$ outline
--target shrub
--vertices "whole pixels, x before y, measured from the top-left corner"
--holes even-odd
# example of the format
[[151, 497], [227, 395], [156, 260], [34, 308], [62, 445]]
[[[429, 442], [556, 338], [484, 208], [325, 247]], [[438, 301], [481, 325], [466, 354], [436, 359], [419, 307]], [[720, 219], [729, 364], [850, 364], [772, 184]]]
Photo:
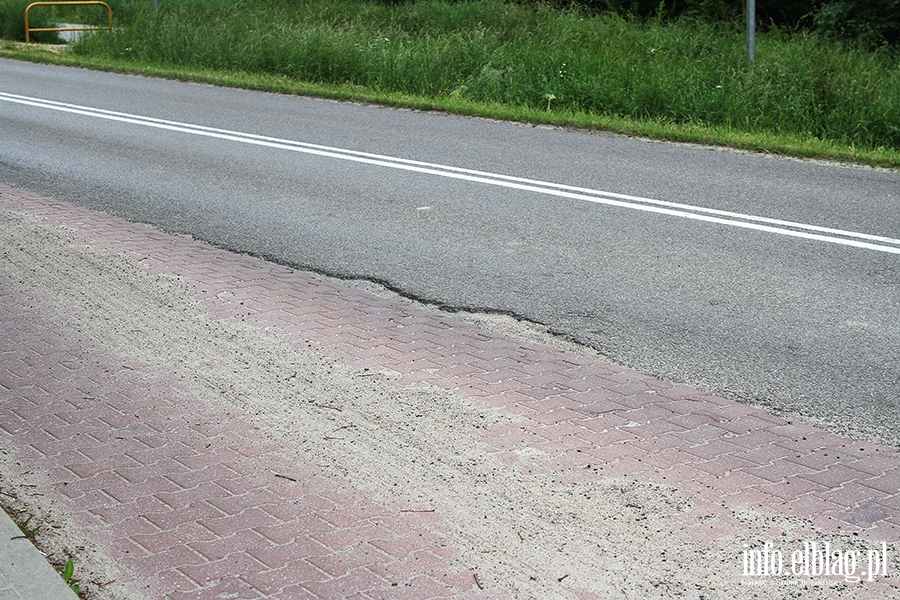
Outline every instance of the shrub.
[[[25, 29], [24, 18], [26, 7], [35, 0], [0, 0], [0, 38], [17, 41], [25, 41]], [[29, 15], [30, 26], [40, 28], [54, 26], [45, 19], [50, 14], [46, 12], [40, 13], [38, 8], [31, 11]], [[58, 42], [58, 35], [54, 32], [38, 32], [31, 35], [32, 41], [50, 43]]]
[[833, 0], [827, 2], [815, 11], [813, 20], [816, 27], [824, 31], [846, 38], [856, 39], [866, 46], [872, 47], [883, 44], [897, 45], [900, 40], [900, 0]]

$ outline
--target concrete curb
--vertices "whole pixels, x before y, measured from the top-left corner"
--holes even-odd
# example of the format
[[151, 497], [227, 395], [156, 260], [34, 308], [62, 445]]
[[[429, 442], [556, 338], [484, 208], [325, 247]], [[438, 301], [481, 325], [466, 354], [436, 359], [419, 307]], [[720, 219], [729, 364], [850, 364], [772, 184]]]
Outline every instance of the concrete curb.
[[76, 597], [40, 551], [28, 539], [23, 537], [21, 531], [4, 511], [0, 510], [0, 600], [70, 600]]

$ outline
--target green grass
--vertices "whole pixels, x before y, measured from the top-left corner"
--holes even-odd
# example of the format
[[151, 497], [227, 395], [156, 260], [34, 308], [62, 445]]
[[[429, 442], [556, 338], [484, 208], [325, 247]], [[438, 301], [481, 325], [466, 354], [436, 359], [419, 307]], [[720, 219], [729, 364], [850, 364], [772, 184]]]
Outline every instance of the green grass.
[[[24, 40], [25, 36], [24, 14], [27, 6], [31, 4], [31, 0], [0, 0], [0, 38]], [[49, 14], [38, 12], [39, 8], [34, 8], [29, 15], [29, 23], [31, 28], [42, 28], [51, 26], [47, 18]], [[54, 43], [58, 41], [57, 35], [52, 32], [40, 32], [32, 34], [32, 39], [37, 42], [48, 43]]]
[[76, 595], [80, 595], [80, 588], [81, 580], [74, 577], [74, 564], [72, 558], [68, 558], [64, 565], [56, 569], [60, 574], [64, 581]]
[[[605, 129], [666, 139], [721, 144], [793, 155], [825, 157], [898, 167], [900, 158], [900, 58], [886, 50], [868, 51], [807, 34], [771, 31], [759, 36], [756, 68], [745, 68], [743, 32], [737, 25], [680, 21], [639, 23], [610, 14], [596, 16], [491, 0], [449, 3], [435, 0], [391, 4], [362, 0], [160, 0], [160, 12], [153, 14], [147, 1], [119, 0], [114, 6], [116, 33], [89, 36], [73, 48], [74, 56], [56, 56], [52, 60], [288, 92], [373, 101], [509, 119]], [[4, 53], [25, 56], [26, 50], [7, 48]]]

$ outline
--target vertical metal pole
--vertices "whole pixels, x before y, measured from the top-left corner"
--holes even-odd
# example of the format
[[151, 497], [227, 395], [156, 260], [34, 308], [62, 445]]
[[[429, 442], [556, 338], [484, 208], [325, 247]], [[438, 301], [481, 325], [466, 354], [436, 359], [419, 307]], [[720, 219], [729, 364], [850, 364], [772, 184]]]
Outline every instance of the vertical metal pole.
[[152, 0], [152, 6], [154, 11], [157, 11], [158, 9], [158, 0]]
[[752, 67], [755, 61], [756, 39], [756, 0], [746, 0], [746, 54], [747, 66]]

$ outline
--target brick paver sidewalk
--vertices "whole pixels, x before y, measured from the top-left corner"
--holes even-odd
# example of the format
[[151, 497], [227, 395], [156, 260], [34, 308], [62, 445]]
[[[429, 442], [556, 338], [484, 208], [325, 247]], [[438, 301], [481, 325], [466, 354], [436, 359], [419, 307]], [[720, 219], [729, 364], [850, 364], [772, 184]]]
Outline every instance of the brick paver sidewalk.
[[[300, 449], [253, 428], [248, 417], [233, 407], [199, 403], [179, 378], [163, 366], [128, 364], [47, 320], [25, 282], [9, 280], [0, 266], [0, 438], [25, 468], [47, 474], [42, 493], [53, 497], [121, 565], [117, 584], [150, 597], [196, 598], [317, 597], [505, 597], [464, 567], [441, 536], [447, 515], [379, 503], [371, 494], [309, 460]], [[564, 483], [581, 478], [629, 477], [672, 485], [694, 500], [694, 511], [682, 515], [678, 534], [688, 543], [702, 544], [745, 532], [733, 511], [748, 507], [771, 515], [803, 518], [823, 532], [838, 532], [877, 543], [900, 541], [900, 457], [894, 449], [848, 439], [686, 387], [669, 384], [605, 362], [506, 337], [426, 309], [189, 240], [0, 185], [0, 209], [42, 217], [44, 224], [75, 229], [78, 242], [138, 259], [152, 272], [176, 276], [195, 291], [207, 312], [219, 319], [238, 319], [354, 367], [398, 372], [397, 386], [432, 384], [518, 418], [489, 426], [481, 437], [487, 451], [511, 462], [524, 445], [544, 454], [543, 468]], [[867, 596], [892, 595], [889, 579], [867, 583]], [[572, 595], [598, 597], [572, 588]]]

